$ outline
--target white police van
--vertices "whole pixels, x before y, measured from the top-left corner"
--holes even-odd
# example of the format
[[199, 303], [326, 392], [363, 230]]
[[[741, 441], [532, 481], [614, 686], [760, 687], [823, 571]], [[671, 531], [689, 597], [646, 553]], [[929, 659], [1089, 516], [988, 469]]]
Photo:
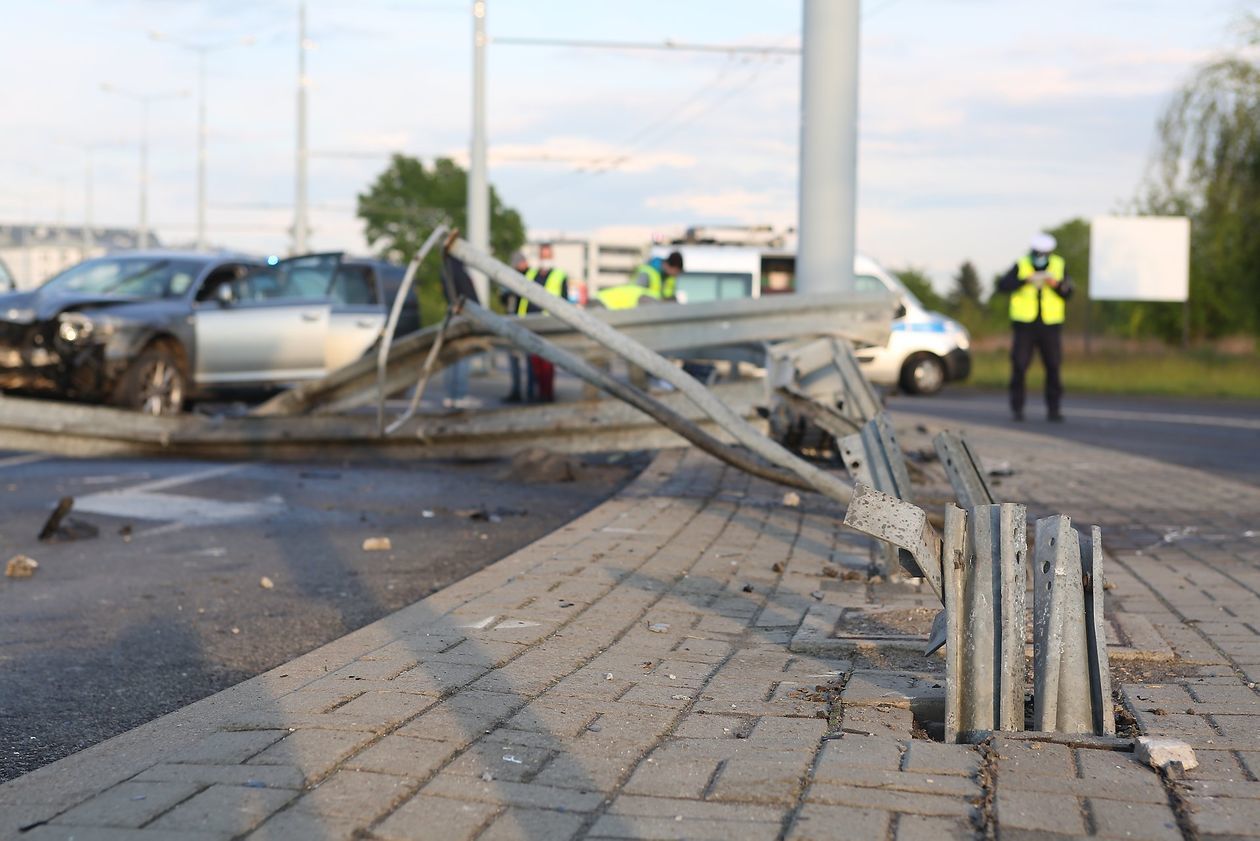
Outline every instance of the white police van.
[[[867, 377], [874, 383], [922, 395], [937, 393], [946, 382], [963, 380], [970, 374], [970, 339], [965, 327], [945, 315], [927, 310], [910, 290], [872, 259], [857, 254], [854, 265], [858, 291], [886, 290], [901, 302], [887, 345], [882, 347], [866, 346], [857, 348], [857, 356]], [[678, 299], [682, 303], [753, 297], [791, 292], [795, 255], [742, 246], [677, 244], [652, 247], [651, 257], [663, 257], [676, 250], [684, 257], [684, 271], [678, 278]]]

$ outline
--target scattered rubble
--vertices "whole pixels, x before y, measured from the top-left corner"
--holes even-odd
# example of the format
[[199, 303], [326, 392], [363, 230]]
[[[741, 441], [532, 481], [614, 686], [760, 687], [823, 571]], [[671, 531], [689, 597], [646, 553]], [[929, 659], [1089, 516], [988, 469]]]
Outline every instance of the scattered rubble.
[[392, 550], [392, 544], [390, 538], [386, 536], [380, 536], [378, 537], [371, 537], [364, 539], [362, 546], [362, 550], [366, 552], [387, 551]]
[[32, 577], [35, 571], [39, 566], [38, 562], [28, 556], [19, 554], [11, 558], [7, 563], [5, 571], [6, 576], [12, 578], [27, 578]]
[[259, 582], [259, 586], [264, 589], [270, 590], [274, 588], [274, 583], [272, 579], [266, 576], [262, 576]]
[[1168, 738], [1141, 736], [1136, 739], [1135, 754], [1139, 761], [1143, 761], [1158, 770], [1180, 771], [1191, 770], [1199, 765], [1192, 747], [1184, 741]]
[[800, 495], [794, 491], [789, 491], [784, 494], [782, 501], [784, 506], [791, 507], [799, 507], [801, 500]]

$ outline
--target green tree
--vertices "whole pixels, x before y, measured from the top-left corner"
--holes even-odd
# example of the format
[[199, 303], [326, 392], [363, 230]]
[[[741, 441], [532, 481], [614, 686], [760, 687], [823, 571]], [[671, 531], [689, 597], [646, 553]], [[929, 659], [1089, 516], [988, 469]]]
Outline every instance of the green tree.
[[[1158, 124], [1158, 152], [1135, 205], [1139, 213], [1187, 215], [1192, 219], [1190, 293], [1193, 332], [1200, 335], [1214, 336], [1260, 330], [1260, 248], [1260, 130], [1260, 65], [1251, 49], [1260, 44], [1260, 17], [1253, 15], [1245, 19], [1238, 48], [1200, 67], [1172, 100]], [[1180, 305], [1144, 304], [1128, 307], [1133, 329], [1173, 337], [1180, 333]]]
[[945, 310], [945, 303], [941, 296], [935, 291], [925, 271], [921, 269], [912, 267], [891, 271], [919, 300], [927, 310]]
[[973, 263], [969, 260], [965, 260], [960, 266], [958, 272], [953, 278], [954, 286], [946, 299], [953, 310], [958, 310], [966, 303], [970, 303], [978, 309], [982, 304], [982, 290], [979, 275]]
[[[444, 221], [466, 231], [467, 172], [450, 159], [438, 157], [430, 168], [417, 158], [396, 153], [386, 168], [357, 199], [357, 214], [364, 222], [366, 239], [384, 258], [405, 263], [412, 259], [434, 226]], [[525, 242], [525, 227], [519, 212], [504, 205], [492, 186], [490, 192], [491, 249], [499, 259], [506, 261]], [[431, 324], [441, 320], [446, 311], [440, 280], [440, 256], [435, 249], [422, 263], [417, 280], [422, 323]]]

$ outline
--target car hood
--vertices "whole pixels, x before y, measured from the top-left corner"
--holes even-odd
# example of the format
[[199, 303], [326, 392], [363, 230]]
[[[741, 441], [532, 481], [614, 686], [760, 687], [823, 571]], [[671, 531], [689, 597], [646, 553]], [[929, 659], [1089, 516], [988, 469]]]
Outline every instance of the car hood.
[[30, 292], [20, 292], [0, 296], [0, 320], [16, 323], [27, 324], [55, 319], [60, 313], [72, 311], [97, 310], [103, 308], [144, 302], [139, 299], [120, 296], [96, 295], [56, 295], [42, 294], [37, 290]]

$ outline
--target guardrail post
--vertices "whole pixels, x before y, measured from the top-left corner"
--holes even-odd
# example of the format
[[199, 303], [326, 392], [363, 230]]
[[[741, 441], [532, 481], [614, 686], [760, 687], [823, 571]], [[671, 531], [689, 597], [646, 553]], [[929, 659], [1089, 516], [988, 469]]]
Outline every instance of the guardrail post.
[[912, 576], [924, 578], [937, 596], [943, 600], [941, 538], [930, 525], [926, 514], [922, 509], [863, 483], [858, 483], [852, 500], [846, 510], [844, 523], [855, 530], [891, 544], [900, 550], [900, 563]]
[[1081, 546], [1079, 537], [1068, 516], [1060, 514], [1036, 521], [1035, 537], [1034, 578], [1034, 725], [1037, 730], [1073, 733], [1091, 733], [1095, 728], [1090, 677], [1090, 660], [1097, 656], [1088, 643]]
[[[912, 498], [912, 490], [903, 454], [897, 442], [889, 416], [886, 412], [879, 412], [856, 433], [839, 439], [838, 446], [841, 457], [855, 483], [864, 483], [909, 503]], [[879, 566], [883, 575], [890, 579], [899, 577], [901, 567], [895, 550], [887, 549], [881, 553]]]
[[959, 432], [943, 431], [933, 438], [934, 447], [957, 499], [962, 508], [969, 510], [978, 506], [997, 503], [986, 480], [980, 460], [963, 434]]
[[1115, 718], [1112, 712], [1111, 684], [1104, 615], [1104, 579], [1101, 529], [1097, 526], [1092, 526], [1089, 543], [1082, 543], [1082, 557], [1087, 635], [1089, 642], [1089, 669], [1094, 731], [1097, 735], [1115, 736]]
[[946, 741], [972, 741], [980, 734], [996, 730], [1015, 731], [1024, 729], [1025, 603], [1026, 508], [1021, 504], [978, 506], [965, 515], [954, 506], [947, 507], [942, 566], [944, 582], [947, 643], [947, 688]]

